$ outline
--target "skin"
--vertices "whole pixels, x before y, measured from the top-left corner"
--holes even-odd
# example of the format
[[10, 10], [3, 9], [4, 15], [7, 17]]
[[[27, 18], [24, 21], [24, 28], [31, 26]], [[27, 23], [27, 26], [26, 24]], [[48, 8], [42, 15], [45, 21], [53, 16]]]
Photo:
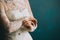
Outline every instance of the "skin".
[[[33, 22], [35, 28], [37, 26], [37, 22], [35, 18], [34, 18], [29, 4], [28, 0], [25, 0], [25, 5], [28, 10], [30, 14], [30, 17], [26, 18], [28, 19], [23, 18], [19, 20], [15, 21], [10, 21], [6, 15], [5, 10], [7, 11], [8, 10], [14, 7], [14, 6], [10, 8], [9, 9], [9, 5], [8, 7], [4, 2], [0, 2], [0, 9], [1, 13], [0, 13], [2, 21], [6, 28], [8, 28], [9, 33], [11, 33], [19, 29], [20, 29], [20, 27], [22, 24], [26, 27], [29, 25], [30, 26], [32, 25], [29, 23]], [[21, 6], [23, 10], [24, 6], [24, 5]], [[28, 25], [27, 24], [25, 23], [28, 23]], [[3, 5], [2, 6], [2, 4], [3, 4]], [[19, 26], [16, 26], [17, 25]]]

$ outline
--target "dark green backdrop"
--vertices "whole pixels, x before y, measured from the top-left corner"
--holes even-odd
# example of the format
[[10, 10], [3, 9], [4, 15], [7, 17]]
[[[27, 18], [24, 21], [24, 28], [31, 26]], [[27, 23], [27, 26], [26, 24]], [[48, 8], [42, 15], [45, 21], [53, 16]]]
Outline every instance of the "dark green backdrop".
[[60, 40], [60, 0], [29, 0], [31, 7], [33, 13], [35, 17], [38, 21], [38, 28], [32, 33], [31, 34], [34, 40]]

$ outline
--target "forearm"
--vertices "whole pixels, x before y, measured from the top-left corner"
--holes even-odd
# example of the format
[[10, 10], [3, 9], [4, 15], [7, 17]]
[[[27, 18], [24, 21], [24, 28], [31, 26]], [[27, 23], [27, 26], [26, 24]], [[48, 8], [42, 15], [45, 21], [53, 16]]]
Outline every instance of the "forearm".
[[4, 7], [0, 2], [0, 11], [1, 9], [0, 15], [2, 20], [4, 24], [4, 25], [8, 26], [10, 22], [9, 22], [8, 18], [5, 13]]

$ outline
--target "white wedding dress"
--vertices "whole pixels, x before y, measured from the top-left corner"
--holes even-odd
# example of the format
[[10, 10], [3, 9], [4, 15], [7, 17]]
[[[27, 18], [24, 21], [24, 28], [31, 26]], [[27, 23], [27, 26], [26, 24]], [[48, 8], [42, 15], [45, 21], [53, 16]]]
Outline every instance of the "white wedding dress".
[[[15, 9], [11, 10], [7, 12], [6, 13], [7, 17], [11, 20], [14, 20], [15, 21], [24, 17], [29, 17], [30, 15], [30, 14], [27, 9], [28, 8], [24, 8], [24, 10], [20, 12], [18, 8], [17, 10]], [[8, 35], [7, 34], [7, 39], [10, 40], [33, 40], [30, 34], [29, 33], [29, 32], [19, 30], [15, 32]], [[23, 1], [24, 0], [20, 1], [23, 2]]]

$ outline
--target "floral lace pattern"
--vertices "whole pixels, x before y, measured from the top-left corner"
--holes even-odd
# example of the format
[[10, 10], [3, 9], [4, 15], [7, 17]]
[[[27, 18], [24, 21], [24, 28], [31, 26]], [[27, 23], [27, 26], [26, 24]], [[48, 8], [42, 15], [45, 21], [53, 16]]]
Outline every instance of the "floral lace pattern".
[[26, 4], [24, 0], [14, 0], [11, 2], [12, 1], [7, 1], [8, 8], [11, 9], [19, 9], [21, 11], [26, 8], [25, 7]]

